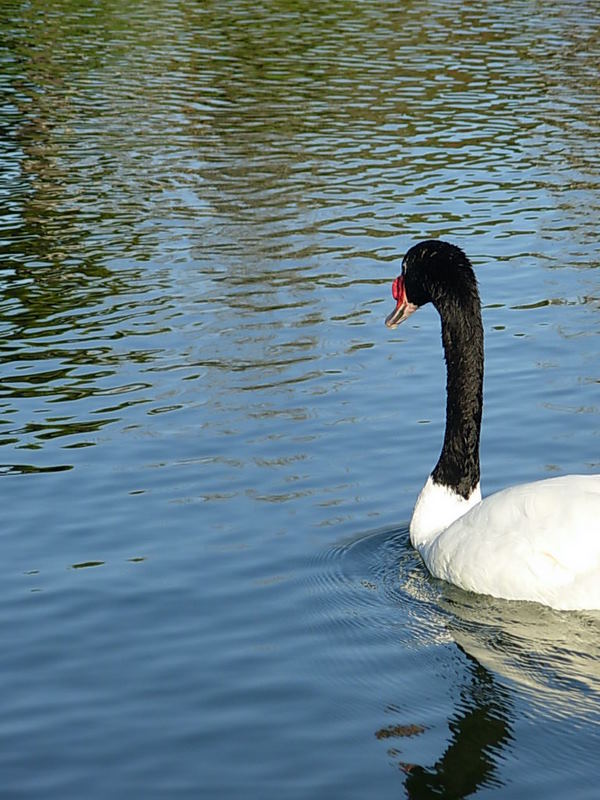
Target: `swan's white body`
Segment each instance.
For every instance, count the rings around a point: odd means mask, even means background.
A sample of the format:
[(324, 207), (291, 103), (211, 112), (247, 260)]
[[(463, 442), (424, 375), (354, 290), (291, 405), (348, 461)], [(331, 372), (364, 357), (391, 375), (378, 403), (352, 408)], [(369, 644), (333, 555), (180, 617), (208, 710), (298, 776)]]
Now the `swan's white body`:
[(464, 500), (447, 487), (435, 484), (430, 476), (417, 501), (410, 526), (411, 541), (433, 575), (467, 590), (506, 599), (535, 601), (561, 610), (600, 609), (600, 475), (569, 475), (511, 487), (480, 500), (478, 487), (469, 500)]

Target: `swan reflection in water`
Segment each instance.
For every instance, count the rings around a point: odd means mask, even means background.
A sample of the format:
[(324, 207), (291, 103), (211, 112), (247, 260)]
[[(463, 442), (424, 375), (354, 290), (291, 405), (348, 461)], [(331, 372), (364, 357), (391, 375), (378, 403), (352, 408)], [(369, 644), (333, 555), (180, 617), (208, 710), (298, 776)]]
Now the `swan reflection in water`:
[[(508, 691), (496, 683), (490, 673), (469, 656), (469, 681), (460, 692), (459, 711), (447, 722), (452, 737), (443, 754), (433, 766), (427, 767), (403, 761), (399, 750), (392, 746), (387, 752), (398, 760), (398, 765), (406, 775), (405, 784), (407, 795), (412, 800), (420, 800), (424, 798), (464, 798), (487, 786), (501, 786), (502, 782), (497, 775), (497, 760), (503, 749), (512, 739), (510, 724), (510, 700)], [(394, 739), (421, 734), (425, 729), (417, 725), (385, 727), (376, 732), (377, 739)]]
[(561, 612), (533, 603), (511, 602), (469, 593), (439, 582), (440, 593), (434, 601), (431, 595), (425, 600), (437, 624), (440, 640), (453, 641), (466, 658), (465, 679), (459, 690), (454, 713), (448, 720), (450, 739), (442, 754), (433, 765), (425, 766), (402, 760), (401, 739), (427, 733), (420, 725), (389, 726), (376, 732), (377, 739), (389, 740), (389, 753), (404, 773), (406, 794), (412, 800), (427, 798), (465, 798), (485, 787), (498, 787), (504, 784), (499, 768), (513, 745), (512, 729), (521, 712), (517, 708), (523, 698), (539, 719), (549, 722), (596, 726), (600, 721), (600, 614), (596, 612)]
[(327, 553), (318, 585), (329, 602), (335, 596), (334, 622), (337, 626), (340, 607), (358, 625), (354, 629), (362, 654), (372, 635), (377, 645), (372, 654), (397, 654), (390, 664), (370, 665), (368, 683), (374, 682), (379, 699), (388, 674), (395, 689), (383, 704), (385, 719), (374, 733), (403, 779), (405, 797), (457, 799), (500, 788), (517, 779), (523, 769), (535, 771), (527, 780), (547, 780), (558, 762), (561, 789), (552, 797), (571, 796), (568, 790), (597, 772), (595, 761), (600, 741), (600, 613), (593, 611), (560, 611), (535, 603), (503, 600), (464, 591), (430, 576), (409, 542), (407, 527), (378, 529), (349, 539)]

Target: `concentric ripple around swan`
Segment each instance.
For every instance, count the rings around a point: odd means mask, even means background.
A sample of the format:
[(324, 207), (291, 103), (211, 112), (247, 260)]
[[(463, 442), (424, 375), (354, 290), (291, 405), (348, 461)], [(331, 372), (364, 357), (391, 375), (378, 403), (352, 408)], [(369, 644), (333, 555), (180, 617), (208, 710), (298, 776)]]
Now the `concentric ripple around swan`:
[[(440, 593), (439, 583), (429, 577), (418, 555), (410, 546), (407, 527), (395, 529), (378, 529), (335, 544), (320, 554), (314, 563), (311, 580), (315, 583), (314, 591), (321, 603), (329, 606), (325, 613), (330, 619), (360, 627), (368, 627), (375, 635), (387, 636), (391, 627), (400, 626), (404, 631), (402, 638), (408, 646), (421, 646), (432, 637), (437, 641), (449, 639), (443, 632), (443, 623), (438, 604)], [(412, 630), (406, 625), (407, 619), (419, 622)]]
[(343, 630), (343, 638), (356, 659), (373, 663), (383, 649), (376, 646), (392, 638), (397, 644), (397, 651), (410, 660), (410, 654), (441, 646), (455, 645), (519, 694), (558, 718), (570, 716), (576, 707), (584, 718), (600, 717), (596, 711), (600, 697), (600, 615), (592, 612), (564, 613), (528, 602), (512, 602), (465, 592), (431, 577), (409, 542), (407, 528), (376, 530), (336, 544), (320, 554), (310, 570), (313, 594), (318, 605), (320, 620), (327, 619), (331, 630)]

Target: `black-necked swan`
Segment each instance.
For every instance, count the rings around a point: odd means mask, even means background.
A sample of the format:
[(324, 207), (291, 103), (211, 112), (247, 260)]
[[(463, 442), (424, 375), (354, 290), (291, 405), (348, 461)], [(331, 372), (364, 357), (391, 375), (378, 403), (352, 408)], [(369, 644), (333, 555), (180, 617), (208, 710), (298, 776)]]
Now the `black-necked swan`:
[(397, 306), (386, 319), (386, 326), (394, 328), (420, 307), (431, 302), (441, 317), (442, 340), (447, 369), (447, 397), (445, 434), (440, 458), (417, 499), (409, 527), (411, 543), (420, 554), (432, 575), (470, 591), (506, 599), (535, 601), (559, 609), (600, 609), (600, 475), (569, 475), (513, 486), (481, 500), (479, 446), (483, 398), (483, 332), (479, 293), (472, 265), (460, 247), (437, 240), (427, 240), (412, 247), (403, 258), (401, 275), (393, 282), (393, 294)]

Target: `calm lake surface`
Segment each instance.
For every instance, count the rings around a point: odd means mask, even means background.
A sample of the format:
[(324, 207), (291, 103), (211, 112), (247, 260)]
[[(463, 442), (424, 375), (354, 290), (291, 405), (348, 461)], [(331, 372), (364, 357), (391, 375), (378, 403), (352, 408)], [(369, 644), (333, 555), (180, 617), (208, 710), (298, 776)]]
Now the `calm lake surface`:
[(416, 496), (438, 456), (443, 435), (445, 378), (437, 315), (428, 307), (392, 333), (383, 324), (403, 252), (422, 238), (441, 237), (463, 246), (476, 266), (484, 308), (486, 371), (482, 459), (483, 491), (566, 472), (600, 471), (600, 77), (600, 10), (596, 2), (422, 2), (270, 0), (5, 1), (0, 12), (0, 532), (0, 795), (4, 798), (484, 798), (597, 799), (600, 755), (600, 614), (568, 613), (466, 594), (431, 579), (409, 544), (407, 526)]

